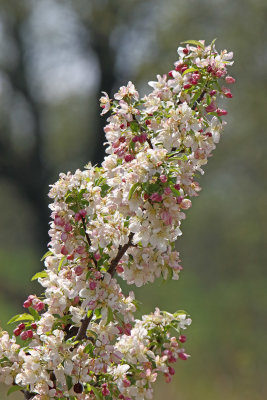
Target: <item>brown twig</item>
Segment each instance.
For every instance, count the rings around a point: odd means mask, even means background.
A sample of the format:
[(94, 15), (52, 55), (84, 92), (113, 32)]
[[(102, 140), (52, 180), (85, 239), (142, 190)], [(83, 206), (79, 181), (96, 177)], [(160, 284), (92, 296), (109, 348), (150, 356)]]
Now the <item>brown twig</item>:
[[(110, 266), (107, 272), (112, 276), (115, 274), (115, 271), (118, 264), (120, 260), (125, 253), (128, 249), (129, 247), (133, 245), (132, 243), (133, 235), (135, 235), (131, 232), (129, 236), (128, 244), (127, 242), (124, 246), (119, 246), (118, 252), (114, 259), (111, 261)], [(79, 341), (86, 338), (86, 332), (93, 315), (93, 312), (90, 316), (90, 317), (86, 316), (83, 320), (81, 325), (76, 336), (75, 341)]]

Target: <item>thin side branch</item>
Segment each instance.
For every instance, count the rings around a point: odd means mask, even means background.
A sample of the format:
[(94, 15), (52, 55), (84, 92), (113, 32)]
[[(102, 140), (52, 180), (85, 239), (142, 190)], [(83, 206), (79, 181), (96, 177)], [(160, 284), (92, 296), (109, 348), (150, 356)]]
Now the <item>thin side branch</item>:
[(125, 253), (128, 249), (129, 247), (133, 245), (132, 242), (132, 238), (133, 240), (134, 233), (131, 232), (129, 236), (128, 244), (127, 242), (124, 246), (120, 246), (118, 250), (118, 252), (116, 256), (111, 262), (108, 272), (109, 273), (113, 276), (115, 272), (117, 266), (120, 260)]
[[(118, 250), (118, 252), (116, 256), (111, 262), (108, 272), (112, 276), (115, 274), (116, 268), (120, 260), (125, 253), (128, 249), (129, 247), (133, 245), (132, 243), (133, 235), (135, 235), (131, 232), (129, 236), (129, 238), (128, 242), (124, 246), (120, 246)], [(86, 316), (83, 320), (76, 337), (75, 340), (79, 340), (79, 341), (86, 338), (86, 332), (93, 315), (93, 312), (90, 316), (90, 317)]]

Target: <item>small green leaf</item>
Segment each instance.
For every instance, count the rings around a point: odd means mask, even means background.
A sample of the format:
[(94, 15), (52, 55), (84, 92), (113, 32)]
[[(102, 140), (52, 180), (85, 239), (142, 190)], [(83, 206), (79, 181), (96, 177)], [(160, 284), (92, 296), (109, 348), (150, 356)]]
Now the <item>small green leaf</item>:
[(131, 199), (133, 195), (136, 191), (136, 190), (142, 185), (138, 182), (134, 184), (131, 188), (129, 192), (128, 200), (129, 198), (129, 200)]
[(102, 400), (103, 397), (101, 392), (99, 392), (99, 390), (92, 386), (91, 387), (91, 388), (93, 391), (97, 400)]
[(132, 132), (137, 133), (140, 131), (139, 126), (139, 125), (136, 121), (132, 121), (131, 123), (130, 121), (130, 127)]
[(46, 271), (43, 271), (36, 273), (32, 278), (31, 280), (33, 281), (39, 278), (45, 278), (49, 275), (48, 274)]
[(205, 47), (201, 42), (194, 40), (188, 40), (180, 43), (183, 44), (190, 44), (201, 47), (204, 51)]
[(17, 391), (23, 390), (23, 388), (19, 386), (15, 385), (15, 386), (10, 387), (7, 393), (7, 397), (8, 396), (13, 393)]
[(191, 67), (193, 68), (190, 68), (184, 71), (182, 75), (183, 75), (196, 71), (198, 71), (198, 69)]
[(101, 312), (101, 308), (97, 308), (99, 309), (96, 309), (94, 313), (95, 315), (95, 319), (100, 319), (102, 317)]
[(58, 268), (58, 273), (60, 271), (62, 267), (65, 260), (66, 260), (66, 256), (62, 257), (59, 263)]
[(72, 378), (71, 376), (66, 375), (66, 381), (68, 389), (69, 391), (71, 389), (73, 385)]
[(53, 255), (52, 250), (51, 252), (50, 250), (46, 252), (41, 259), (42, 262), (45, 258), (46, 258), (51, 255)]
[(97, 337), (97, 336), (96, 332), (95, 332), (91, 330), (87, 330), (87, 335), (89, 339), (91, 334), (91, 337), (96, 339)]
[(102, 198), (105, 197), (108, 192), (110, 188), (111, 187), (107, 184), (103, 184), (102, 186), (101, 184), (101, 193), (100, 193)]
[(107, 319), (106, 325), (110, 324), (109, 323), (114, 321), (114, 318), (112, 310), (109, 306), (108, 308)]
[(171, 189), (174, 195), (176, 196), (180, 196), (180, 192), (173, 187), (171, 185)]
[(211, 45), (211, 49), (213, 49), (215, 42), (217, 39), (216, 37), (214, 40), (213, 38), (213, 42), (212, 40), (210, 47)]
[(34, 308), (30, 307), (28, 308), (30, 309), (28, 309), (31, 314), (34, 318), (34, 320), (40, 320), (40, 316), (39, 314)]
[(34, 321), (34, 317), (31, 315), (26, 313), (24, 314), (20, 314), (16, 315), (9, 320), (7, 324), (10, 324), (14, 322), (21, 321), (25, 321), (29, 320)]
[(92, 343), (88, 343), (85, 347), (84, 349), (84, 353), (88, 354), (92, 357), (93, 355), (94, 347)]

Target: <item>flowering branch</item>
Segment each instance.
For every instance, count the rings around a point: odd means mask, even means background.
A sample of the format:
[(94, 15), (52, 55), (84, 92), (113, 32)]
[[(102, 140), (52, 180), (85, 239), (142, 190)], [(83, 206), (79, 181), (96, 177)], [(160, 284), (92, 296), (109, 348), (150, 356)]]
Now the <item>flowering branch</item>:
[(192, 323), (190, 317), (183, 311), (172, 314), (158, 309), (139, 320), (134, 319), (136, 304), (133, 291), (126, 296), (115, 278), (115, 273), (129, 284), (140, 286), (154, 281), (158, 277), (178, 279), (181, 268), (179, 254), (173, 245), (181, 232), (180, 227), (186, 211), (191, 207), (191, 197), (199, 195), (200, 187), (195, 177), (202, 169), (218, 143), (224, 123), (221, 117), (228, 113), (217, 105), (217, 96), (232, 97), (230, 89), (220, 84), (220, 79), (229, 84), (235, 80), (227, 74), (227, 67), (232, 64), (232, 53), (217, 52), (214, 45), (205, 46), (204, 42), (188, 41), (185, 47), (178, 47), (179, 58), (170, 72), (148, 83), (153, 90), (142, 99), (131, 82), (119, 89), (112, 101), (106, 93), (100, 99), (102, 114), (110, 112), (105, 130), (108, 145), (106, 158), (100, 167), (85, 166), (85, 170), (60, 175), (59, 179), (51, 188), (49, 195), (52, 200), (49, 250), (44, 257), (45, 269), (34, 276), (45, 289), (43, 298), (29, 295), (23, 305), (28, 312), (14, 316), (9, 322), (17, 324), (11, 337), (4, 331), (0, 331), (0, 381), (10, 385), (9, 393), (16, 390), (23, 391), (26, 400), (100, 400), (104, 399), (137, 400), (152, 397), (152, 385), (160, 372), (170, 382), (175, 372), (173, 363), (179, 360), (187, 360), (189, 356), (183, 347), (187, 337), (181, 333)]

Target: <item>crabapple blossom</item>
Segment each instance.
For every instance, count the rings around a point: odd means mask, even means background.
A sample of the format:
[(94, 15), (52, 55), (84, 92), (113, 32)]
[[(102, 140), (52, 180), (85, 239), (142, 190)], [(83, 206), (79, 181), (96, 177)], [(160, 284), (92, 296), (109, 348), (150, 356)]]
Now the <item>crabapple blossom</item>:
[(120, 88), (112, 100), (105, 91), (100, 99), (101, 115), (110, 113), (104, 129), (107, 141), (106, 156), (101, 166), (93, 167), (90, 163), (82, 170), (60, 174), (59, 179), (49, 191), (51, 215), (49, 248), (44, 257), (44, 270), (34, 276), (43, 288), (44, 293), (41, 298), (31, 294), (24, 302), (25, 313), (13, 317), (8, 323), (20, 322), (10, 337), (6, 331), (0, 331), (0, 381), (24, 393), (26, 399), (39, 400), (91, 400), (108, 399), (137, 400), (152, 399), (153, 385), (159, 374), (163, 374), (166, 382), (170, 383), (175, 373), (175, 362), (186, 361), (189, 357), (183, 346), (187, 337), (182, 333), (192, 322), (184, 311), (170, 313), (157, 309), (139, 320), (134, 318), (137, 304), (133, 290), (127, 295), (122, 292), (116, 274), (128, 283), (139, 287), (152, 282), (158, 278), (177, 280), (182, 269), (179, 252), (175, 248), (175, 241), (182, 234), (181, 227), (187, 211), (192, 205), (191, 198), (198, 196), (201, 189), (197, 180), (218, 142), (225, 122), (220, 118), (228, 113), (218, 105), (220, 97), (232, 99), (232, 92), (224, 84), (236, 81), (226, 73), (233, 54), (224, 50), (218, 53), (213, 42), (206, 47), (204, 41), (188, 41), (185, 47), (178, 47), (179, 58), (169, 73), (157, 75), (156, 80), (148, 83), (152, 90), (142, 99), (132, 82)]

